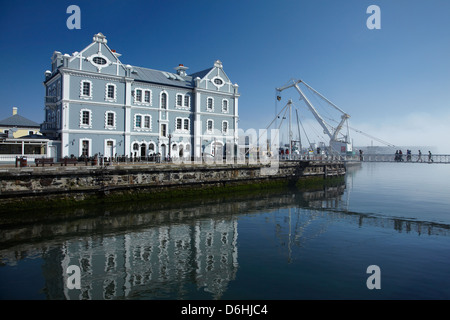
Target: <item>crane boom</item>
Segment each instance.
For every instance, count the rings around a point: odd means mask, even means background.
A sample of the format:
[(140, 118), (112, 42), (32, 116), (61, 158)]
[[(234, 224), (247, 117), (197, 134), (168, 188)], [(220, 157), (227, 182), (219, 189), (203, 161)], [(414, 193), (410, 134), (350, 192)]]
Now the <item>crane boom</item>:
[[(325, 134), (329, 135), (330, 141), (330, 145), (336, 142), (340, 143), (342, 141), (338, 141), (338, 135), (344, 124), (350, 117), (350, 116), (326, 98), (303, 81), (301, 80), (291, 80), (291, 83), (276, 89), (278, 93), (280, 93), (285, 90), (294, 87), (300, 96), (300, 100), (304, 100), (307, 106), (310, 110), (315, 118), (319, 123), (323, 129)], [(320, 115), (302, 91), (299, 86), (300, 83), (302, 83), (308, 88), (318, 95), (342, 114), (340, 123), (338, 125), (335, 129), (331, 130), (329, 128), (333, 128), (332, 126), (328, 125), (325, 121)], [(278, 95), (277, 99), (279, 100), (282, 98)], [(347, 145), (348, 141), (343, 141)]]

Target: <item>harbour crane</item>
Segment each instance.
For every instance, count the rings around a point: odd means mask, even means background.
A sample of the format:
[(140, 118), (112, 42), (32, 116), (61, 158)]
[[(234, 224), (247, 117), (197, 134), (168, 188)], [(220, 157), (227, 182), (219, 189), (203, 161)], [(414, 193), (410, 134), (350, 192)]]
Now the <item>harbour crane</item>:
[[(299, 99), (304, 101), (307, 106), (323, 129), (325, 134), (329, 136), (330, 140), (330, 148), (332, 153), (336, 153), (345, 154), (352, 152), (352, 146), (349, 140), (348, 135), (345, 135), (343, 139), (337, 138), (343, 126), (351, 116), (349, 115), (326, 98), (314, 89), (307, 84), (302, 80), (290, 80), (289, 83), (282, 87), (276, 88), (277, 96), (277, 100), (280, 101), (281, 99), (281, 92), (285, 90), (294, 87), (301, 97)], [(299, 85), (302, 83), (311, 90), (333, 107), (341, 113), (341, 119), (339, 123), (336, 127), (333, 127), (326, 122), (318, 112), (302, 91)]]

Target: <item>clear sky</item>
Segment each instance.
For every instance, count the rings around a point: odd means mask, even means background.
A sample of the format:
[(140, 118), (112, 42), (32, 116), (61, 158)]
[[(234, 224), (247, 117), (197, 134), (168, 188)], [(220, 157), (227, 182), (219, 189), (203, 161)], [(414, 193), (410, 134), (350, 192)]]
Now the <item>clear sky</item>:
[[(70, 54), (81, 50), (91, 43), (93, 34), (101, 32), (107, 37), (108, 45), (119, 52), (122, 63), (168, 71), (182, 62), (193, 73), (208, 68), (218, 59), (223, 62), (225, 72), (240, 89), (239, 111), (241, 128), (265, 128), (274, 117), (276, 105), (275, 89), (294, 78), (303, 80), (351, 115), (350, 126), (396, 145), (428, 145), (439, 146), (438, 152), (450, 153), (450, 0), (442, 0), (195, 0), (185, 1), (163, 0), (111, 0), (25, 1), (1, 1), (0, 18), (1, 103), (0, 108), (0, 120), (10, 116), (13, 106), (17, 106), (21, 115), (40, 123), (44, 120), (44, 71), (51, 68), (51, 56), (54, 51)], [(74, 4), (81, 8), (81, 30), (70, 30), (66, 27), (67, 7)], [(287, 98), (292, 98), (306, 126), (310, 115), (298, 100), (298, 94), (291, 89), (284, 92), (278, 108), (284, 107)], [(378, 5), (381, 11), (381, 30), (369, 30), (365, 22), (371, 15), (365, 12), (370, 5)], [(371, 140), (350, 131), (356, 145), (369, 145)]]

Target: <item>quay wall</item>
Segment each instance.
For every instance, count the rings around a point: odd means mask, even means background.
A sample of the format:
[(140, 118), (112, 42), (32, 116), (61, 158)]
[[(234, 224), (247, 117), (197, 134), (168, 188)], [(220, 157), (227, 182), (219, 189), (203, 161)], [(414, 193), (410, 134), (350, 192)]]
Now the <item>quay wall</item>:
[(105, 166), (58, 166), (11, 168), (0, 168), (0, 211), (11, 210), (11, 203), (19, 207), (21, 203), (33, 201), (43, 206), (57, 199), (72, 202), (79, 202), (90, 199), (106, 199), (113, 201), (119, 196), (123, 198), (130, 198), (154, 196), (160, 197), (173, 192), (193, 193), (205, 190), (231, 188), (238, 186), (269, 185), (279, 183), (288, 184), (297, 183), (302, 180), (319, 179), (345, 175), (345, 166), (339, 162), (301, 161), (279, 162), (277, 168), (256, 164), (188, 164), (117, 165)]

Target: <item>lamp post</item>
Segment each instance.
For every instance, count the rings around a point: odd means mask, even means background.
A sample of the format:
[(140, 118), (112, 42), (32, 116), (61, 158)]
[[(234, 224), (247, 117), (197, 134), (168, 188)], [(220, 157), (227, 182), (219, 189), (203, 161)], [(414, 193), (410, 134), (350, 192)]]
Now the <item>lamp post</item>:
[(171, 142), (172, 134), (169, 133), (168, 137), (169, 139), (169, 147), (168, 145), (169, 149), (169, 162), (171, 158)]

